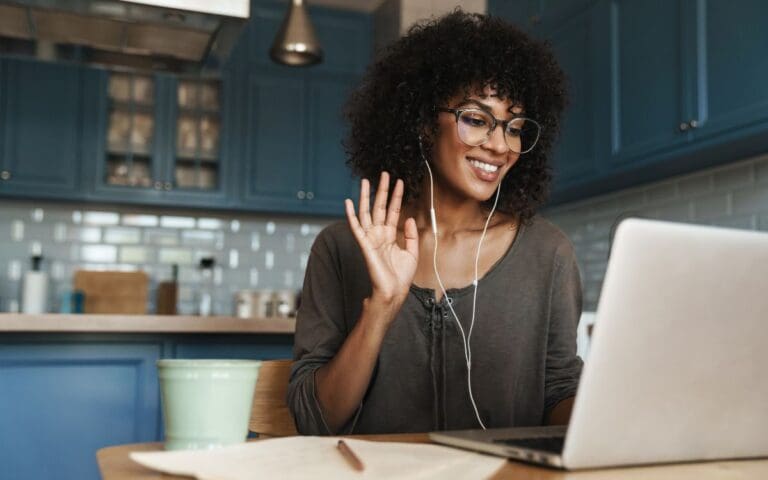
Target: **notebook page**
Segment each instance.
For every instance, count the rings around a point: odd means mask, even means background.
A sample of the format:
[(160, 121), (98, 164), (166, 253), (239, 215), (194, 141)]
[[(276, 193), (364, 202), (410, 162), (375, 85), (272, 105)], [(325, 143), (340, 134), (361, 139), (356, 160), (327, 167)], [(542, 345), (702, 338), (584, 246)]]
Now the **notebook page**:
[(201, 480), (241, 480), (270, 478), (293, 479), (318, 478), (353, 479), (401, 479), (488, 478), (505, 463), (506, 459), (436, 445), (393, 442), (376, 442), (345, 438), (344, 440), (366, 466), (363, 472), (354, 471), (335, 446), (339, 438), (324, 437), (295, 436), (245, 443), (212, 450), (157, 452), (134, 452), (129, 455), (133, 460), (148, 468), (170, 474), (191, 476)]

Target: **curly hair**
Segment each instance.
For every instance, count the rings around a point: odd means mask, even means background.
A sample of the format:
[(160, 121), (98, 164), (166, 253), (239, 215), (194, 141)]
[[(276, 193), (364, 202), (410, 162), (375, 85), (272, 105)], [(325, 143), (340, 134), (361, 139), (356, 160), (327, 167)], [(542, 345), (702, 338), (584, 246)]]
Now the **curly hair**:
[[(528, 221), (547, 198), (551, 177), (548, 156), (559, 129), (560, 117), (566, 103), (565, 77), (547, 43), (535, 40), (517, 28), (495, 17), (467, 13), (458, 8), (445, 16), (416, 24), (402, 37), (387, 47), (367, 70), (360, 85), (349, 97), (345, 111), (351, 127), (344, 145), (348, 156), (347, 163), (355, 174), (365, 178), (376, 179), (384, 169), (405, 182), (405, 199), (418, 198), (425, 173), (422, 157), (430, 158), (438, 129), (438, 108), (444, 106), (455, 95), (491, 85), (495, 87), (499, 97), (521, 104), (527, 116), (536, 120), (543, 127), (538, 143), (532, 151), (522, 155), (502, 182), (498, 210), (515, 215), (521, 221)], [(418, 135), (429, 132), (421, 141)]]

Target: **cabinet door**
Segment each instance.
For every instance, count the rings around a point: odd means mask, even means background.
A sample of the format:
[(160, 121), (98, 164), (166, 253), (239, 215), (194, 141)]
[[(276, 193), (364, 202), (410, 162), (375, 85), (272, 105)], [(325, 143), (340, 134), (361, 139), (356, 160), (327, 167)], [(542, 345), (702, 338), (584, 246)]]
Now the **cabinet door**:
[(6, 106), (3, 118), (4, 129), (2, 174), (0, 184), (0, 191), (45, 197), (50, 196), (74, 196), (78, 187), (80, 116), (80, 71), (76, 66), (27, 60), (6, 60), (6, 81), (3, 95)]
[(254, 207), (282, 211), (299, 211), (306, 197), (306, 183), (304, 149), (305, 137), (304, 82), (302, 77), (295, 74), (268, 74), (262, 73), (258, 76), (252, 75), (248, 81), (246, 130), (242, 133), (245, 137), (244, 174), (245, 185), (243, 191), (246, 204)]
[(611, 160), (616, 168), (625, 168), (627, 164), (653, 158), (653, 154), (685, 143), (690, 140), (685, 124), (691, 116), (687, 94), (692, 86), (681, 59), (686, 55), (686, 46), (682, 32), (684, 6), (682, 1), (652, 0), (642, 2), (611, 0), (611, 36), (610, 40), (612, 61), (610, 70), (612, 107)]
[(736, 4), (722, 0), (704, 0), (697, 2), (696, 31), (699, 42), (697, 46), (698, 112), (692, 117), (698, 121), (699, 127), (693, 130), (696, 137), (704, 137), (730, 130), (747, 128), (758, 122), (768, 121), (768, 89), (765, 82), (768, 77), (768, 56), (765, 51), (768, 46), (768, 30), (765, 23), (768, 18), (768, 3), (761, 0), (743, 0)]
[(608, 21), (607, 8), (584, 8), (568, 16), (551, 16), (552, 20), (544, 20), (539, 30), (552, 44), (559, 64), (566, 74), (569, 100), (562, 122), (560, 135), (553, 154), (554, 189), (580, 181), (596, 172), (599, 167), (599, 160), (607, 155), (606, 143), (609, 125), (608, 102), (603, 93), (606, 89), (604, 73), (607, 69), (608, 55), (600, 46), (606, 37)]
[(236, 91), (228, 73), (221, 79), (202, 79), (194, 77), (180, 77), (169, 82), (169, 122), (165, 127), (166, 137), (162, 179), (164, 187), (163, 203), (206, 206), (226, 204), (227, 176), (225, 157), (232, 158), (228, 150), (231, 136), (225, 134), (231, 127), (231, 111), (233, 103), (230, 97)]
[(147, 343), (111, 341), (83, 341), (81, 335), (76, 342), (40, 339), (16, 341), (12, 338), (0, 342), (0, 408), (3, 417), (0, 432), (0, 478), (38, 479), (49, 478), (76, 479), (99, 479), (95, 451), (109, 445), (159, 440), (160, 408), (155, 364), (162, 350), (158, 343)]
[(86, 124), (94, 124), (98, 130), (96, 146), (93, 150), (94, 173), (87, 172), (93, 185), (93, 199), (106, 201), (147, 202), (155, 203), (163, 193), (162, 169), (161, 160), (167, 156), (167, 132), (161, 127), (167, 123), (167, 108), (164, 108), (168, 80), (159, 76), (140, 73), (109, 71), (101, 71), (94, 78), (94, 91), (88, 91)]
[(343, 216), (344, 212), (343, 202), (346, 197), (356, 199), (357, 184), (345, 162), (346, 157), (342, 144), (346, 134), (346, 123), (343, 117), (342, 110), (348, 94), (357, 79), (349, 76), (341, 76), (314, 79), (309, 81), (308, 117), (309, 123), (307, 148), (308, 174), (310, 179), (307, 206), (312, 213), (323, 213)]

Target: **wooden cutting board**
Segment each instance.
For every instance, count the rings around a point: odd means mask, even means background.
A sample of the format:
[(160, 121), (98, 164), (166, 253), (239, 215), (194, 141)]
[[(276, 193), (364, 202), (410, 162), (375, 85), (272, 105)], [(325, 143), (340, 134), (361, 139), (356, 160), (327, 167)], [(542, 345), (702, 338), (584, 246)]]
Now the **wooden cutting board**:
[(74, 289), (83, 291), (85, 295), (84, 313), (146, 314), (147, 309), (148, 279), (147, 273), (142, 272), (98, 271), (78, 270), (74, 276)]

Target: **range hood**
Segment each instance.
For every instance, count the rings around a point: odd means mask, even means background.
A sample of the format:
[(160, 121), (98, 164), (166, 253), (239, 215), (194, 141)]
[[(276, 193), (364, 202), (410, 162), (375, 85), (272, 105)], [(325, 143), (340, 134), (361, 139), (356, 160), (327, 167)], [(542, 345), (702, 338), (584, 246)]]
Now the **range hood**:
[(164, 70), (178, 72), (196, 72), (219, 69), (227, 58), (249, 16), (250, 9), (249, 0), (24, 0), (7, 1), (0, 0), (0, 37), (34, 46), (38, 56), (48, 59), (62, 56), (86, 62), (148, 70)]

